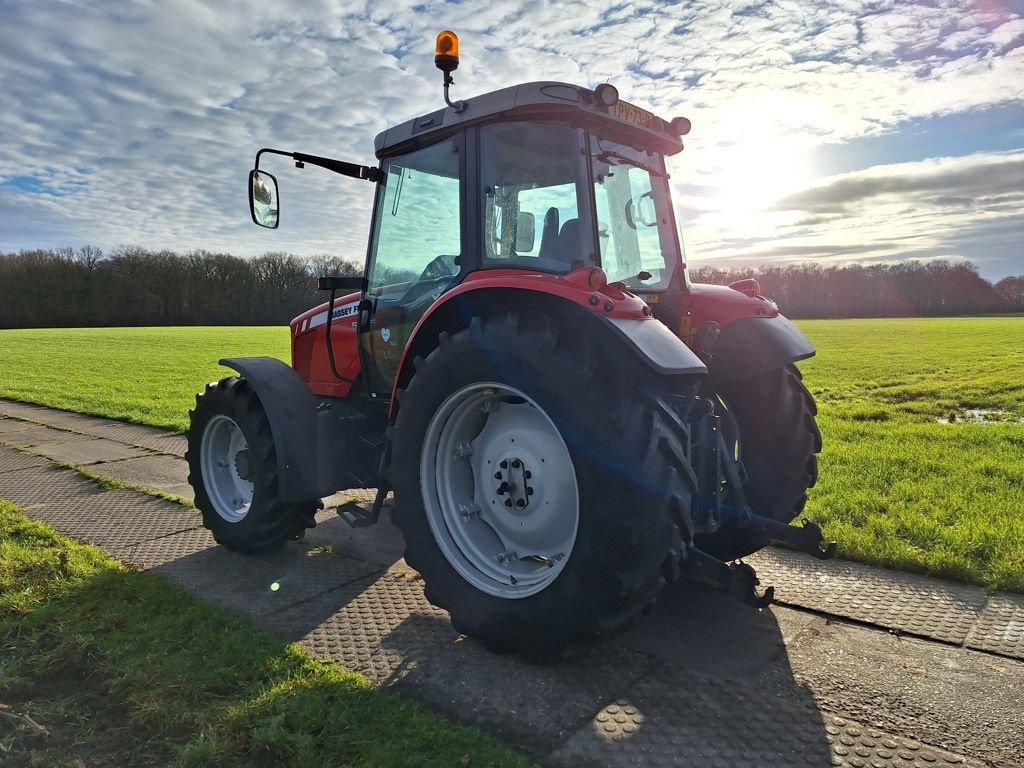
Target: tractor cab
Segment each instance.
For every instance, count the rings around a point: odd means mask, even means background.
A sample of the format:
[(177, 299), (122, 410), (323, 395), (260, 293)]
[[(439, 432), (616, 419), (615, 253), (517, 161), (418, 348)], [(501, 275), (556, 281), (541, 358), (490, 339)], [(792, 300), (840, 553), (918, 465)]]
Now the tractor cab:
[(563, 276), (580, 269), (602, 268), (605, 282), (619, 283), (628, 291), (662, 291), (683, 285), (685, 275), (662, 155), (682, 149), (678, 133), (660, 118), (619, 101), (613, 87), (606, 85), (597, 92), (563, 83), (541, 82), (509, 87), (409, 121), (377, 136), (376, 143), (383, 181), (378, 187), (366, 275), (372, 329), (363, 340), (375, 363), (378, 388), (394, 381), (401, 350), (418, 320), (440, 296), (474, 272), (518, 269), (533, 274)]
[[(615, 87), (606, 83), (593, 89), (557, 82), (530, 82), (452, 103), (446, 92), (458, 57), (442, 53), (444, 32), (439, 37), (435, 60), (445, 72), (446, 107), (380, 132), (375, 141), (378, 169), (304, 155), (265, 150), (376, 182), (376, 195), (364, 281), (334, 282), (335, 286), (362, 288), (355, 325), (362, 357), (361, 367), (370, 396), (388, 398), (396, 381), (407, 343), (416, 326), (442, 296), (471, 276), (516, 270), (534, 275), (565, 276), (580, 270), (602, 270), (595, 279), (634, 294), (680, 293), (687, 281), (663, 157), (679, 152), (690, 121), (680, 117), (670, 122), (620, 99)], [(254, 222), (266, 226), (277, 226), (276, 179), (258, 170), (259, 155), (251, 186)], [(326, 394), (345, 392), (337, 383), (346, 377), (336, 365)]]

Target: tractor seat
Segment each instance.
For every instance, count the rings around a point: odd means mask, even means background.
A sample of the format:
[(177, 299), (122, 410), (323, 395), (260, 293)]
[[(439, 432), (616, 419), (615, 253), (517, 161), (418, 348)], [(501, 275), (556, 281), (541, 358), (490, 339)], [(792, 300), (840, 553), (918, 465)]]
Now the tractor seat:
[(579, 219), (575, 218), (566, 221), (561, 227), (552, 257), (569, 265), (570, 269), (584, 265), (584, 256), (582, 245)]
[(559, 213), (558, 209), (554, 207), (550, 207), (545, 214), (543, 224), (540, 247), (537, 255), (541, 258), (555, 258), (559, 231)]

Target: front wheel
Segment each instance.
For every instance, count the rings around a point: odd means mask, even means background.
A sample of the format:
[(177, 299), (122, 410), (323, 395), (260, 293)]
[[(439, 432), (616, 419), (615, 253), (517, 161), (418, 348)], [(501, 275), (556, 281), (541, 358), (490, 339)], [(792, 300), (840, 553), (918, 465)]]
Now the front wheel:
[(202, 514), (204, 526), (209, 529), (218, 543), (235, 551), (253, 553), (275, 549), (291, 538), (314, 526), (318, 501), (287, 503), (281, 501), (278, 488), (276, 456), (269, 423), (258, 397), (247, 380), (229, 377), (208, 386), (203, 394), (196, 397), (196, 408), (191, 411), (186, 458), (189, 468), (189, 481), (195, 491), (195, 504)]
[(448, 611), (456, 630), (502, 648), (545, 655), (621, 630), (652, 602), (664, 582), (665, 567), (692, 530), (689, 514), (692, 477), (684, 450), (685, 441), (653, 378), (623, 367), (595, 341), (571, 336), (569, 324), (555, 325), (544, 315), (526, 314), (474, 320), (470, 327), (450, 337), (443, 333), (438, 347), (426, 358), (417, 360), (414, 378), (400, 394), (398, 417), (391, 437), (395, 519), (406, 539), (406, 561), (423, 575), (427, 599)]
[[(814, 398), (804, 385), (798, 369), (792, 364), (745, 379), (718, 385), (718, 392), (738, 430), (738, 453), (747, 475), (744, 490), (748, 503), (755, 514), (787, 524), (803, 511), (807, 498), (807, 492), (816, 482), (818, 474), (817, 455), (823, 445), (815, 419), (817, 411)], [(724, 525), (717, 533), (697, 536), (697, 546), (708, 553), (727, 561), (747, 556), (767, 545), (769, 541), (731, 525)]]

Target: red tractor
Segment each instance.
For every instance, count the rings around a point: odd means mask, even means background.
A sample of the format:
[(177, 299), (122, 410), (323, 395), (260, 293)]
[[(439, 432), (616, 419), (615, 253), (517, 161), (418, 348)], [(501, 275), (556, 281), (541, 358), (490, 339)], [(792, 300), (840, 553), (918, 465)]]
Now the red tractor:
[(292, 366), (271, 358), (222, 359), (240, 375), (209, 385), (190, 415), (188, 462), (197, 505), (218, 543), (252, 554), (277, 547), (314, 525), (321, 498), (344, 489), (377, 488), (371, 510), (347, 503), (338, 510), (355, 527), (375, 523), (386, 495), (393, 491), (393, 519), (405, 537), (407, 564), (422, 573), (427, 599), (448, 611), (455, 629), (495, 646), (530, 653), (551, 653), (621, 630), (650, 605), (666, 582), (685, 576), (721, 587), (759, 606), (771, 600), (748, 565), (731, 562), (777, 540), (824, 558), (833, 554), (816, 525), (790, 526), (816, 479), (820, 442), (815, 405), (793, 363), (815, 354), (811, 344), (750, 279), (727, 287), (690, 283), (675, 222), (664, 158), (681, 151), (689, 120), (666, 120), (621, 100), (611, 84), (591, 89), (558, 82), (531, 82), (452, 103), (447, 92), (458, 58), (457, 37), (441, 33), (435, 60), (444, 73), (446, 107), (388, 129), (374, 140), (379, 166), (363, 166), (297, 152), (261, 149), (250, 177), (250, 207), (255, 224), (278, 227), (278, 181), (259, 167), (265, 154), (278, 155), (373, 183), (376, 195), (364, 277), (319, 279), (330, 299), (291, 321)]

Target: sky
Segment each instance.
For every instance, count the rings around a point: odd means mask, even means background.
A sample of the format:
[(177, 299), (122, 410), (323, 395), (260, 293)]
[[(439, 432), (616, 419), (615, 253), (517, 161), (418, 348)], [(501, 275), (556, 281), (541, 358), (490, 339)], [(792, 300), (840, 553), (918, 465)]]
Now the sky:
[(589, 86), (611, 81), (624, 99), (668, 118), (683, 114), (694, 124), (683, 153), (671, 159), (673, 190), (691, 267), (718, 265), (889, 263), (907, 259), (969, 259), (990, 280), (1024, 273), (1024, 0), (728, 2), (426, 2), (303, 0), (290, 3), (184, 0), (0, 0), (0, 251), (94, 244), (108, 250), (121, 243), (181, 251), (202, 248), (249, 256), (273, 250), (364, 259), (373, 190), (371, 184), (273, 158), (266, 167), (280, 179), (281, 227), (271, 232), (249, 222), (246, 182), (256, 149), (267, 146), (371, 164), (376, 133), (442, 105), (441, 75), (433, 66), (433, 37), (444, 27), (459, 33), (461, 58), (452, 97), (463, 98), (529, 80), (559, 80)]

